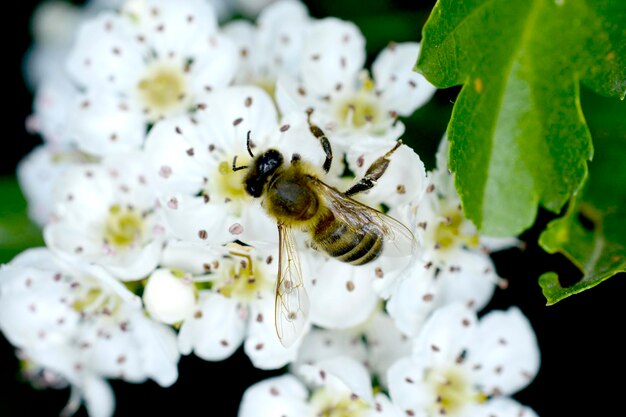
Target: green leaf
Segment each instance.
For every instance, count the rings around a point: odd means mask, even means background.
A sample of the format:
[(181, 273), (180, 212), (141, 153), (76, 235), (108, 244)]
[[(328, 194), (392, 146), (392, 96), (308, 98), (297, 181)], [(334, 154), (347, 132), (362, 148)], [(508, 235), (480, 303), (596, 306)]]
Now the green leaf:
[(26, 202), (22, 194), (19, 186), (15, 178), (11, 177), (0, 178), (0, 194), (2, 197), (2, 203), (0, 206), (0, 263), (5, 263), (9, 261), (20, 252), (31, 247), (44, 245), (40, 230), (29, 220), (26, 211)]
[(540, 245), (550, 253), (560, 252), (572, 261), (584, 274), (582, 279), (572, 286), (564, 288), (560, 285), (558, 276), (551, 272), (541, 276), (539, 282), (549, 305), (594, 286), (619, 272), (626, 272), (626, 165), (624, 161), (626, 153), (626, 104), (587, 94), (583, 103), (595, 141), (596, 153), (590, 167), (589, 177), (581, 194), (571, 203), (565, 216), (551, 222), (539, 238)]
[(533, 0), (520, 1), (498, 0), (439, 0), (423, 29), (422, 49), (415, 68), (440, 89), (463, 83), (448, 128), (450, 143), (449, 166), (455, 173), (456, 187), (461, 197), (466, 215), (486, 234), (504, 236), (516, 235), (533, 224), (539, 205), (557, 213), (572, 195), (578, 191), (587, 173), (586, 163), (593, 155), (591, 140), (579, 103), (579, 80), (601, 94), (623, 98), (626, 93), (626, 10), (622, 0)]

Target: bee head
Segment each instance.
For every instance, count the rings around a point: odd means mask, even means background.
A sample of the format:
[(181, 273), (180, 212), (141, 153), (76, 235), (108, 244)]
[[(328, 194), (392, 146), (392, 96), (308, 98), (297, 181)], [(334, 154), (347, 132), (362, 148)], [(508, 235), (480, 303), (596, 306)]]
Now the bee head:
[(284, 159), (281, 153), (274, 149), (269, 149), (254, 159), (253, 164), (245, 179), (245, 187), (248, 194), (256, 198), (261, 197), (265, 185), (271, 177), (283, 163)]

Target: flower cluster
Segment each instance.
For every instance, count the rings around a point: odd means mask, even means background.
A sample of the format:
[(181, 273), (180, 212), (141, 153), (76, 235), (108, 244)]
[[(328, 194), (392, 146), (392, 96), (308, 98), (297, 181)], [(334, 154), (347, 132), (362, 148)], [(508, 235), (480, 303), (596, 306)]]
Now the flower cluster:
[(400, 140), (405, 130), (401, 117), (409, 116), (432, 97), (436, 89), (412, 69), (419, 52), (419, 43), (390, 43), (366, 69), (365, 39), (356, 24), (335, 18), (313, 19), (304, 5), (294, 0), (279, 0), (264, 8), (253, 23), (243, 19), (222, 24), (209, 0), (132, 0), (109, 2), (93, 0), (81, 9), (53, 8), (41, 12), (42, 27), (51, 13), (68, 23), (53, 46), (40, 44), (30, 52), (28, 75), (36, 96), (28, 127), (45, 142), (22, 161), (17, 172), (33, 220), (42, 226), (46, 247), (28, 250), (0, 269), (0, 329), (17, 350), (26, 377), (39, 387), (71, 387), (68, 415), (84, 403), (90, 416), (112, 416), (115, 396), (106, 380), (115, 378), (137, 383), (151, 378), (163, 387), (176, 383), (180, 356), (192, 354), (211, 362), (226, 359), (242, 346), (255, 368), (268, 369), (288, 368), (290, 373), (252, 385), (243, 397), (239, 417), (265, 415), (388, 416), (483, 415), (514, 416), (535, 414), (509, 397), (530, 383), (539, 369), (538, 343), (527, 320), (517, 308), (476, 316), (506, 281), (497, 276), (489, 252), (517, 244), (516, 240), (483, 237), (464, 216), (446, 163), (447, 141), (442, 139), (435, 169), (427, 172), (418, 155)]

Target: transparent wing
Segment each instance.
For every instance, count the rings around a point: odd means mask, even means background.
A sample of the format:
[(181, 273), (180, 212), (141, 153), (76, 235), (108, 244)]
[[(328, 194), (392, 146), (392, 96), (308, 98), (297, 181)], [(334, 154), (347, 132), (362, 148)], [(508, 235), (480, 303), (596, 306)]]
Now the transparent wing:
[(412, 232), (401, 222), (382, 212), (359, 202), (319, 180), (315, 180), (311, 183), (317, 188), (318, 194), (333, 213), (336, 218), (357, 231), (364, 229), (378, 229), (379, 234), (383, 236), (383, 256), (402, 257), (414, 255), (418, 248), (417, 241)]
[(275, 307), (275, 323), (277, 334), (282, 345), (289, 348), (301, 334), (308, 318), (309, 310), (309, 302), (303, 279), (300, 262), (295, 241), (291, 229), (284, 225), (278, 223), (279, 241), (279, 257), (278, 274), (276, 286)]

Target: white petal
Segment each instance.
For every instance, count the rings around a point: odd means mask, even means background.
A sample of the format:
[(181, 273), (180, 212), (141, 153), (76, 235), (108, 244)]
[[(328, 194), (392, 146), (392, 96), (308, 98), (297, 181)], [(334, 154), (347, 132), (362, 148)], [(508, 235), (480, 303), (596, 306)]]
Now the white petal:
[(66, 144), (68, 140), (67, 132), (68, 116), (68, 110), (79, 93), (75, 85), (73, 85), (67, 76), (49, 76), (38, 86), (33, 104), (34, 110), (34, 129), (42, 135), (48, 143), (58, 146)]
[[(298, 350), (301, 345), (302, 338), (288, 348), (286, 348), (281, 344), (276, 332), (274, 320), (274, 299), (262, 300), (251, 304), (250, 313), (248, 334), (244, 344), (244, 351), (250, 359), (254, 367), (260, 369), (277, 369), (282, 367), (295, 360), (298, 354)], [(304, 331), (304, 335), (308, 330), (308, 324)]]
[(210, 246), (196, 244), (192, 242), (172, 240), (167, 243), (161, 258), (161, 266), (169, 268), (182, 270), (190, 273), (194, 275), (201, 275), (207, 272), (205, 265), (209, 265), (215, 260), (221, 257), (221, 252)]
[(258, 87), (244, 86), (237, 86), (217, 91), (209, 96), (206, 101), (207, 108), (198, 114), (198, 120), (201, 124), (206, 137), (220, 141), (217, 145), (230, 145), (230, 149), (245, 152), (247, 131), (251, 131), (251, 138), (256, 145), (260, 145), (265, 141), (267, 136), (275, 131), (278, 116), (272, 100), (266, 92)]
[(376, 59), (373, 65), (373, 73), (376, 83), (376, 87), (383, 92), (381, 97), (387, 108), (394, 111), (403, 116), (409, 116), (419, 107), (423, 105), (434, 95), (436, 88), (421, 75), (413, 70), (419, 54), (420, 47), (418, 43), (409, 42), (396, 44), (383, 50)]
[(427, 415), (425, 411), (428, 406), (435, 400), (435, 396), (431, 389), (427, 385), (422, 382), (426, 364), (419, 364), (413, 361), (409, 358), (404, 358), (399, 360), (390, 367), (387, 376), (389, 383), (389, 392), (393, 403), (400, 409), (406, 413), (410, 410), (417, 416), (421, 417)]
[(256, 26), (251, 22), (244, 20), (236, 20), (226, 24), (222, 29), (222, 33), (233, 42), (238, 53), (238, 59), (236, 73), (234, 80), (234, 84), (252, 84), (257, 79), (256, 68), (261, 65), (259, 61), (263, 59), (263, 51), (256, 46), (257, 34)]
[(433, 313), (414, 342), (414, 355), (423, 355), (432, 366), (446, 366), (454, 363), (457, 358), (468, 348), (476, 330), (477, 320), (476, 314), (460, 303), (455, 303), (440, 308)]
[(304, 43), (302, 61), (300, 70), (306, 89), (315, 95), (322, 96), (332, 94), (336, 91), (337, 85), (341, 85), (340, 89), (355, 83), (357, 74), (361, 69), (365, 60), (365, 40), (358, 27), (351, 22), (345, 21), (335, 18), (326, 18), (312, 23), (308, 32)]
[(43, 145), (35, 148), (18, 163), (16, 174), (21, 190), (27, 201), (29, 218), (37, 224), (42, 226), (49, 221), (53, 210), (54, 184), (62, 174), (73, 166), (81, 163), (82, 158), (78, 153), (70, 152), (57, 152), (49, 146)]
[(201, 293), (192, 317), (184, 321), (180, 329), (178, 337), (178, 345), (180, 350), (184, 355), (193, 352), (200, 358), (213, 361), (222, 360), (232, 355), (243, 342), (246, 328), (246, 317), (242, 314), (242, 310), (237, 300), (229, 299), (219, 294)]
[(295, 76), (301, 59), (304, 38), (310, 19), (305, 5), (298, 1), (277, 1), (265, 8), (257, 19), (258, 31), (258, 46), (264, 53), (260, 57), (263, 61), (259, 69), (265, 69), (270, 79), (275, 81), (275, 77), (279, 71), (285, 71)]
[(425, 321), (431, 313), (437, 306), (439, 281), (432, 279), (432, 275), (425, 267), (423, 262), (417, 262), (408, 274), (399, 280), (385, 307), (396, 324), (406, 335), (414, 336), (420, 332)]
[(104, 12), (97, 17), (82, 24), (79, 29), (76, 37), (76, 41), (68, 59), (68, 72), (81, 84), (89, 88), (113, 88), (119, 92), (127, 92), (132, 90), (135, 86), (145, 65), (143, 61), (143, 50), (135, 39), (134, 32), (128, 19), (108, 12)]
[(252, 385), (244, 392), (238, 413), (238, 417), (263, 417), (302, 416), (307, 415), (307, 405), (306, 403), (308, 394), (304, 385), (297, 380), (294, 376), (288, 374), (286, 375), (270, 378)]
[[(15, 346), (21, 348), (28, 348), (39, 345), (44, 346), (64, 342), (73, 336), (79, 319), (78, 312), (59, 300), (69, 297), (69, 288), (54, 278), (58, 270), (47, 270), (35, 267), (21, 266), (13, 264), (3, 265), (0, 271), (0, 328), (7, 339)], [(37, 256), (42, 251), (29, 251), (32, 255)]]
[(112, 417), (115, 410), (115, 397), (112, 389), (108, 383), (104, 379), (95, 377), (90, 377), (86, 379), (81, 387), (83, 396), (84, 396), (86, 409), (90, 417)]
[(377, 304), (379, 299), (372, 286), (371, 278), (364, 269), (332, 259), (328, 259), (316, 268), (313, 277), (316, 283), (312, 286), (310, 295), (311, 305), (311, 321), (319, 326), (331, 329), (345, 329), (363, 323), (372, 313)]
[(468, 415), (479, 417), (490, 417), (494, 416), (501, 417), (539, 417), (531, 408), (522, 405), (512, 399), (504, 397), (492, 399), (483, 404), (475, 405), (468, 411)]
[(385, 394), (380, 393), (375, 395), (374, 400), (374, 409), (369, 415), (373, 417), (375, 416), (394, 417), (402, 417), (406, 415), (405, 413), (401, 412), (398, 408)]
[(155, 50), (158, 57), (166, 57), (173, 52), (183, 60), (196, 55), (217, 31), (217, 20), (212, 6), (209, 2), (201, 0), (188, 0), (178, 3), (156, 0), (146, 0), (144, 1), (131, 1), (125, 4), (124, 10), (138, 26), (138, 32), (145, 37), (145, 43)]
[[(394, 207), (414, 201), (419, 201), (425, 192), (427, 185), (425, 167), (418, 155), (408, 145), (401, 145), (389, 158), (390, 162), (385, 172), (373, 188), (365, 192), (363, 198), (372, 203), (377, 205), (384, 202), (388, 207)], [(351, 145), (347, 156), (350, 167), (355, 173), (355, 182), (362, 178), (371, 164), (384, 155), (394, 147), (396, 143), (384, 141), (377, 138), (367, 138)]]
[(438, 276), (440, 287), (437, 301), (438, 305), (442, 305), (455, 302), (461, 302), (472, 306), (473, 310), (480, 311), (491, 300), (497, 283), (499, 279), (497, 275), (491, 258), (481, 252), (472, 252), (464, 250), (455, 250), (454, 255), (449, 258), (451, 263)]
[(305, 336), (298, 354), (298, 360), (292, 364), (292, 369), (297, 369), (304, 364), (314, 364), (321, 360), (327, 359), (338, 356), (348, 356), (355, 359), (364, 364), (368, 361), (368, 353), (365, 345), (362, 341), (360, 332), (351, 329), (341, 330), (328, 330), (315, 328)]
[(201, 189), (204, 177), (209, 174), (209, 167), (215, 164), (209, 154), (208, 147), (210, 143), (204, 143), (201, 131), (188, 117), (180, 116), (166, 119), (157, 123), (150, 131), (146, 141), (145, 150), (147, 162), (151, 169), (152, 179), (156, 184), (162, 195), (166, 195), (168, 191), (194, 195)]
[(125, 99), (117, 97), (109, 91), (104, 90), (92, 90), (76, 97), (68, 111), (67, 135), (74, 144), (81, 150), (90, 154), (101, 156), (121, 152), (126, 152), (139, 149), (143, 143), (146, 131), (145, 119), (141, 111)]
[(528, 385), (534, 378), (539, 370), (540, 362), (540, 354), (535, 334), (529, 321), (518, 308), (512, 307), (505, 311), (494, 311), (483, 317), (478, 327), (478, 331), (474, 345), (470, 349), (470, 362), (482, 364), (480, 374), (476, 376), (488, 393), (495, 389), (505, 394), (513, 394)]
[(364, 331), (366, 337), (369, 350), (368, 364), (374, 374), (378, 376), (383, 387), (388, 386), (387, 375), (387, 371), (393, 363), (399, 359), (410, 355), (413, 341), (401, 333), (390, 317), (382, 312), (378, 312), (370, 321)]
[(149, 277), (144, 289), (143, 296), (143, 300), (147, 310), (153, 318), (167, 324), (173, 324), (179, 322), (192, 315), (195, 302), (194, 288), (191, 280), (186, 281), (182, 278), (174, 276), (169, 269), (157, 269)]
[(334, 391), (355, 394), (368, 403), (372, 404), (373, 398), (371, 380), (369, 373), (363, 364), (348, 356), (340, 356), (332, 358), (324, 359), (312, 365), (302, 365), (297, 371), (306, 380), (314, 386), (324, 386)]
[[(177, 194), (164, 198), (164, 214), (168, 225), (175, 236), (181, 239), (196, 243), (207, 242), (222, 244), (233, 240), (233, 235), (229, 230), (234, 223), (240, 223), (240, 219), (237, 219), (228, 213), (227, 208), (222, 204), (205, 204), (203, 197), (188, 197)], [(204, 232), (206, 232), (206, 239)]]
[(192, 82), (191, 90), (200, 96), (200, 93), (207, 93), (211, 90), (227, 86), (234, 77), (237, 69), (238, 60), (238, 56), (235, 44), (225, 36), (213, 35), (210, 41), (203, 44), (201, 48), (197, 48), (195, 59), (191, 71), (190, 75)]
[(178, 373), (177, 364), (180, 356), (176, 346), (176, 336), (174, 331), (168, 327), (145, 318), (142, 327), (138, 326), (136, 333), (137, 339), (141, 341), (141, 346), (139, 352), (141, 356), (144, 368), (148, 376), (154, 380), (162, 387), (168, 387), (175, 383), (178, 377)]

